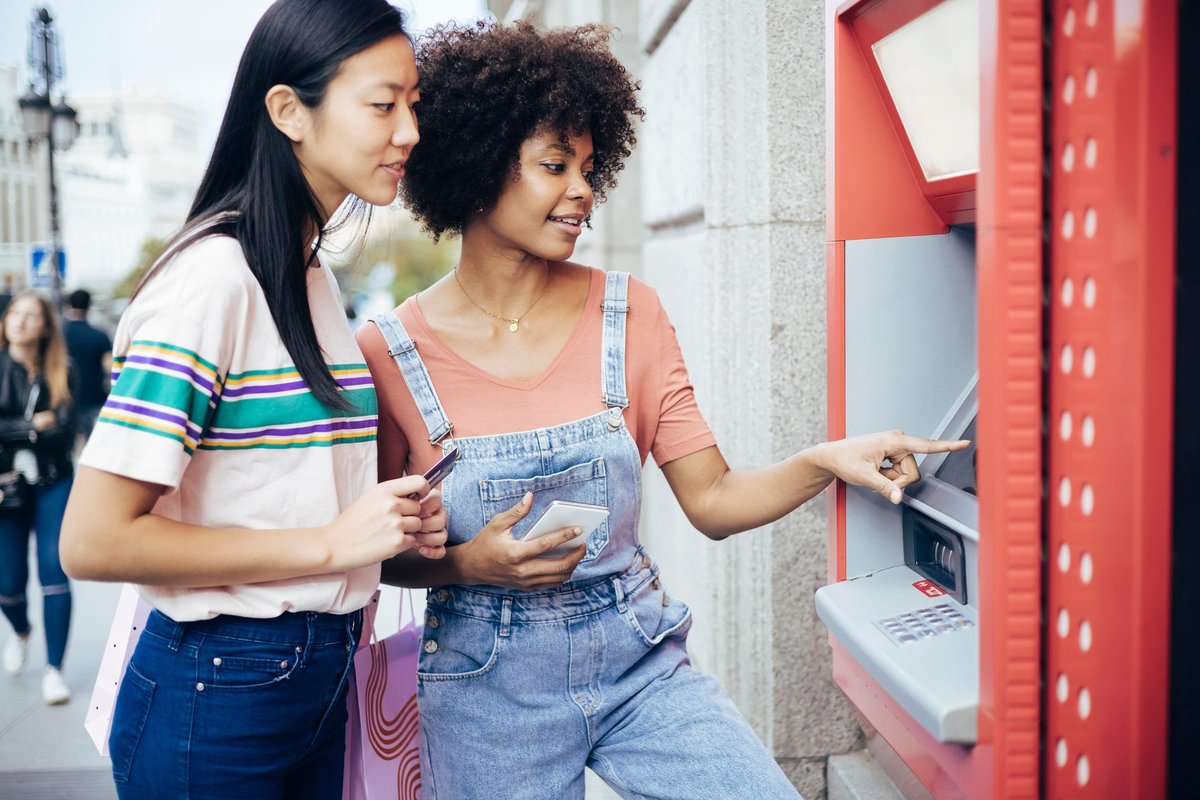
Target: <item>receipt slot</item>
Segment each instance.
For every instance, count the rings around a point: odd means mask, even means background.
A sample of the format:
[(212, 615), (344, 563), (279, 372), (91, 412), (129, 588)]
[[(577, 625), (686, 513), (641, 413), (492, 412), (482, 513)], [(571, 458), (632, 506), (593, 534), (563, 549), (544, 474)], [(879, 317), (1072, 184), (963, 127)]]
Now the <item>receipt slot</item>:
[(917, 436), (972, 439), (969, 450), (918, 458), (923, 477), (896, 506), (871, 491), (837, 484), (831, 511), (829, 584), (816, 592), (817, 613), (829, 629), (835, 677), (879, 747), (888, 749), (937, 797), (1017, 796), (1014, 785), (1036, 790), (1038, 777), (1041, 449), (1041, 52), (1040, 4), (975, 0), (869, 0), (829, 4), (830, 173), (827, 253), (829, 428), (835, 438), (897, 427)]

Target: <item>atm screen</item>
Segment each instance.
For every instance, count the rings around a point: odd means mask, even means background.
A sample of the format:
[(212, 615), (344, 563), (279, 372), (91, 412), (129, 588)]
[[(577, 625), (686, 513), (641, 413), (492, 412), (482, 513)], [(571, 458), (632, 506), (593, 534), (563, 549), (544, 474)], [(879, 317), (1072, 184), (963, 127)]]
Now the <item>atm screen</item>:
[(976, 426), (977, 416), (970, 421), (960, 438), (971, 439), (971, 444), (964, 450), (950, 453), (934, 474), (936, 478), (972, 495), (976, 495)]

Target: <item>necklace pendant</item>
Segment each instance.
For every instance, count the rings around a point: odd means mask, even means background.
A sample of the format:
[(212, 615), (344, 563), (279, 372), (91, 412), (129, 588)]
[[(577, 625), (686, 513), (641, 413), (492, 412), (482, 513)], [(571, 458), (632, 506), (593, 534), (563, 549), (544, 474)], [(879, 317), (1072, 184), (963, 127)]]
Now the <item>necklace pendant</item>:
[(508, 326), (508, 330), (511, 332), (517, 332), (519, 327), (519, 320), (513, 319), (515, 320), (511, 320)]

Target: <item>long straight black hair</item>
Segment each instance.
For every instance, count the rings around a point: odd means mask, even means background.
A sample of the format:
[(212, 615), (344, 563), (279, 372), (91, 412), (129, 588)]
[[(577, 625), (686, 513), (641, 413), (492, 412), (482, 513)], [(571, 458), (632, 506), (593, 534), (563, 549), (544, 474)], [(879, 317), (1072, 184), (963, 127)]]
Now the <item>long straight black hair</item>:
[[(264, 99), (272, 85), (290, 85), (304, 104), (313, 109), (321, 104), (327, 87), (344, 60), (388, 37), (405, 34), (403, 14), (386, 0), (277, 0), (258, 21), (242, 54), (214, 150), (183, 229), (173, 238), (159, 264), (206, 235), (223, 234), (237, 238), (252, 273), (260, 284), (280, 337), (306, 385), (324, 404), (345, 411), (348, 407), (320, 351), (308, 301), (306, 271), (314, 263), (327, 220), (293, 153), (291, 141), (272, 124)], [(303, 240), (307, 231), (316, 231), (316, 246), (310, 249)]]

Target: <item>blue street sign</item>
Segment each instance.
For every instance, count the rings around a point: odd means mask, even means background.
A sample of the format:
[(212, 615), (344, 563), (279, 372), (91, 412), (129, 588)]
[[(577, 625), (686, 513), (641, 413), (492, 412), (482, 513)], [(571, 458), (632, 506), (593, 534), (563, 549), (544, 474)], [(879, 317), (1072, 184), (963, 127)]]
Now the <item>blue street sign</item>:
[[(52, 247), (47, 243), (36, 243), (30, 246), (29, 277), (29, 284), (31, 288), (51, 288), (53, 284), (53, 278), (49, 261), (49, 254)], [(58, 264), (59, 286), (65, 285), (66, 279), (66, 254), (65, 249), (60, 249), (58, 253)]]

